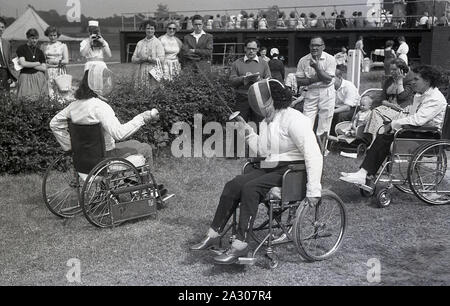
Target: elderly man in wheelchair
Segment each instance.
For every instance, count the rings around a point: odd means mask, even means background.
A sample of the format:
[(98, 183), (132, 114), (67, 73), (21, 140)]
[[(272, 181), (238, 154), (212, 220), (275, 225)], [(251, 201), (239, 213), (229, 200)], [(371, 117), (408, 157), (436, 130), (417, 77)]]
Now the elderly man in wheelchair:
[[(389, 178), (385, 181), (392, 183), (387, 189), (383, 189), (378, 195), (378, 204), (382, 207), (389, 205), (390, 199), (388, 191), (392, 185), (405, 192), (410, 192), (408, 177), (398, 178), (392, 178), (393, 167), (397, 165), (401, 167), (408, 164), (417, 148), (421, 145), (440, 138), (442, 128), (446, 113), (447, 105), (446, 99), (437, 87), (442, 79), (439, 71), (431, 66), (424, 65), (413, 69), (414, 74), (413, 87), (416, 93), (413, 103), (408, 110), (408, 115), (403, 118), (385, 122), (385, 125), (381, 127), (376, 138), (367, 152), (359, 171), (352, 173), (342, 172), (340, 179), (358, 185), (361, 189), (363, 195), (372, 195), (384, 169), (388, 169)], [(386, 157), (389, 157), (379, 174), (374, 183), (372, 181)], [(400, 175), (405, 172), (400, 169)]]
[[(305, 233), (304, 228), (296, 229), (292, 221), (283, 222), (302, 214), (303, 221), (309, 211), (315, 211), (318, 218), (319, 212), (320, 203), (324, 202), (324, 193), (322, 193), (321, 181), (323, 158), (308, 118), (296, 110), (289, 107), (292, 97), (292, 92), (277, 80), (263, 80), (252, 85), (249, 90), (249, 103), (253, 110), (265, 118), (260, 125), (260, 135), (256, 134), (253, 130), (241, 117), (237, 117), (240, 127), (250, 132), (246, 139), (251, 150), (266, 158), (259, 163), (255, 162), (248, 163), (243, 172), (225, 185), (214, 217), (206, 236), (198, 243), (189, 248), (196, 251), (216, 248), (214, 261), (218, 264), (231, 264), (236, 263), (253, 264), (256, 251), (263, 245), (268, 246), (267, 255), (271, 261), (271, 267), (275, 267), (277, 262), (273, 256), (272, 246), (274, 238), (273, 233), (275, 229), (284, 234), (292, 241), (292, 235), (304, 239), (300, 248), (323, 235), (325, 224), (320, 224), (318, 219), (314, 225), (314, 216), (310, 224), (312, 232)], [(342, 238), (344, 221), (342, 217), (339, 221), (342, 226), (339, 230), (338, 238), (330, 248), (314, 257), (314, 254), (306, 259), (316, 260), (324, 259), (336, 250)], [(257, 229), (265, 233), (260, 240), (256, 239), (260, 244), (251, 257), (246, 257), (249, 252), (248, 236), (257, 237)], [(229, 228), (233, 228), (232, 242), (229, 249), (217, 249)], [(288, 193), (280, 195), (272, 187), (282, 186), (282, 193), (288, 189), (299, 196), (288, 201), (282, 201), (289, 197)], [(266, 208), (265, 221), (258, 218), (258, 205), (265, 202)], [(293, 181), (288, 178), (289, 173), (300, 173), (300, 180)], [(339, 204), (340, 217), (345, 215), (341, 201)], [(233, 224), (226, 229), (227, 224), (233, 214)], [(236, 222), (236, 211), (239, 206), (239, 223)], [(300, 207), (308, 207), (299, 215)]]
[[(54, 116), (50, 123), (50, 127), (60, 145), (66, 153), (60, 156), (48, 169), (43, 181), (43, 189), (44, 201), (51, 212), (62, 218), (72, 217), (82, 211), (91, 223), (100, 227), (113, 226), (121, 222), (153, 213), (155, 210), (150, 208), (154, 202), (150, 198), (162, 197), (166, 191), (162, 185), (157, 185), (150, 171), (152, 152), (150, 145), (133, 140), (118, 142), (132, 135), (148, 122), (160, 118), (157, 109), (141, 113), (125, 124), (121, 124), (112, 109), (103, 97), (111, 91), (113, 86), (112, 72), (104, 66), (93, 65), (85, 74), (78, 89), (75, 94), (76, 100)], [(76, 197), (71, 196), (71, 191)]]

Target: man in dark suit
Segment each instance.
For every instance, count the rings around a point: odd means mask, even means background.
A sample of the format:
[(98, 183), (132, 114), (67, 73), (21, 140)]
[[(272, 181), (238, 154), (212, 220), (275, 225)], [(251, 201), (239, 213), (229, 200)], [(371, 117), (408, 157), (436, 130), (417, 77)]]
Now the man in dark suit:
[(194, 32), (187, 34), (184, 38), (183, 46), (184, 60), (186, 66), (193, 66), (196, 71), (196, 63), (198, 67), (204, 71), (211, 71), (211, 64), (213, 45), (213, 37), (211, 34), (203, 32), (203, 21), (201, 15), (195, 15), (192, 19), (194, 30)]
[(17, 74), (14, 67), (11, 56), (10, 49), (10, 43), (6, 40), (1, 38), (6, 27), (6, 23), (4, 19), (0, 16), (0, 91), (4, 90), (9, 91), (11, 81), (17, 81)]

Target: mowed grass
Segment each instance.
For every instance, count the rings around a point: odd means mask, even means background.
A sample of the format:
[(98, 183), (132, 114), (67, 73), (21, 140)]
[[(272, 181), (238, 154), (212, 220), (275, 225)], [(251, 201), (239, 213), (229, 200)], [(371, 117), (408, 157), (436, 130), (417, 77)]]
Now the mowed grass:
[(325, 158), (323, 186), (337, 193), (345, 203), (348, 220), (347, 232), (341, 248), (333, 257), (321, 262), (304, 262), (292, 244), (278, 246), (275, 250), (280, 258), (280, 265), (274, 272), (268, 269), (262, 252), (257, 255), (258, 261), (255, 266), (218, 266), (213, 263), (213, 255), (207, 251), (201, 252), (190, 252), (188, 247), (203, 237), (211, 221), (224, 184), (239, 173), (244, 160), (229, 160), (221, 158), (182, 158), (156, 157), (155, 175), (159, 183), (164, 183), (175, 196), (157, 216), (126, 223), (114, 229), (98, 229), (91, 225), (82, 215), (68, 220), (62, 220), (52, 215), (45, 207), (41, 193), (42, 175), (10, 176), (0, 176), (0, 285), (71, 285), (65, 277), (70, 268), (66, 264), (70, 258), (80, 259), (82, 285), (198, 285), (202, 286), (221, 285), (374, 285), (367, 282), (368, 260), (375, 257), (381, 264), (381, 285), (450, 285), (449, 206), (429, 206), (410, 196), (393, 191), (393, 205), (383, 209), (377, 208), (371, 200), (360, 197), (358, 189), (338, 180), (339, 171), (356, 170), (360, 161), (345, 158), (333, 153)]

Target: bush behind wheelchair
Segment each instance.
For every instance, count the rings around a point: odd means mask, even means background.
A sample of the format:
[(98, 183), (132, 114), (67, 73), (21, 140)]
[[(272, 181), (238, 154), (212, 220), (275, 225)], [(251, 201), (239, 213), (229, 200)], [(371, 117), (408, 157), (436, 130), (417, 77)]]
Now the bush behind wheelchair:
[(82, 213), (90, 223), (98, 227), (115, 227), (123, 222), (152, 215), (156, 215), (157, 207), (162, 207), (165, 201), (172, 197), (163, 186), (157, 184), (150, 167), (144, 160), (137, 160), (133, 163), (124, 158), (106, 158), (105, 143), (101, 124), (89, 125), (80, 125), (69, 122), (69, 131), (71, 138), (72, 151), (61, 154), (48, 168), (43, 179), (42, 190), (44, 201), (48, 209), (55, 215), (62, 218), (70, 218)]
[[(421, 200), (428, 204), (435, 205), (446, 204), (450, 204), (450, 176), (447, 172), (447, 162), (449, 149), (447, 140), (442, 139), (442, 132), (436, 128), (430, 127), (405, 126), (394, 133), (394, 139), (391, 146), (390, 154), (377, 174), (373, 177), (368, 177), (365, 185), (360, 185), (360, 194), (366, 197), (373, 197), (376, 193), (377, 205), (381, 208), (391, 205), (391, 191), (393, 186), (406, 194), (414, 194)], [(450, 127), (449, 116), (450, 110), (450, 106), (447, 107), (442, 131), (447, 131)], [(387, 186), (376, 192), (378, 182), (387, 183)]]
[[(292, 164), (284, 174), (282, 180), (282, 186), (272, 188), (259, 206), (256, 217), (250, 221), (249, 234), (258, 245), (249, 257), (240, 257), (238, 263), (252, 265), (256, 263), (256, 255), (263, 246), (266, 248), (265, 256), (268, 260), (269, 268), (276, 268), (279, 263), (278, 257), (274, 251), (274, 246), (293, 242), (300, 255), (307, 261), (315, 261), (327, 259), (338, 250), (343, 240), (347, 224), (346, 210), (342, 201), (334, 192), (323, 189), (321, 198), (316, 205), (312, 205), (305, 201), (307, 176), (305, 164)], [(220, 248), (227, 233), (231, 231), (230, 244), (235, 239), (237, 231), (237, 211), (235, 211), (231, 222), (221, 234)], [(242, 168), (242, 173), (245, 174), (260, 166), (261, 159), (255, 158), (248, 161)], [(219, 255), (224, 249), (212, 250)]]

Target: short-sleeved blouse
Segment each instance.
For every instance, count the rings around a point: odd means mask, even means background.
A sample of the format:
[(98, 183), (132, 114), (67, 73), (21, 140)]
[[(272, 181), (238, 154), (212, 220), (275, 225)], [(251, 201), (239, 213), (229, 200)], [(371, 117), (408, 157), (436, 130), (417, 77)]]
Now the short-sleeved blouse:
[[(31, 47), (27, 44), (25, 44), (18, 47), (16, 53), (19, 58), (24, 56), (25, 61), (30, 62), (35, 62), (46, 63), (45, 56), (42, 50), (38, 47)], [(31, 74), (39, 72), (39, 71), (33, 68), (22, 68), (21, 73), (27, 74)]]

